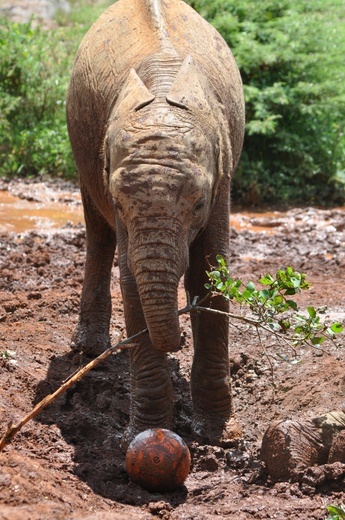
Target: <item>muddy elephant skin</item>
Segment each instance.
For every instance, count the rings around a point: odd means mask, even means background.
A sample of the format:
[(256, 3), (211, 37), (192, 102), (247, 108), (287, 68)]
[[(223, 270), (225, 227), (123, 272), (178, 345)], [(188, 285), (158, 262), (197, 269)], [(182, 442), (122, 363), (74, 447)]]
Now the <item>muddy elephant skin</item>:
[[(191, 299), (204, 296), (205, 271), (218, 253), (228, 257), (230, 196), (229, 182), (238, 162), (242, 146), (244, 129), (244, 107), (241, 79), (232, 54), (221, 36), (189, 6), (178, 0), (120, 0), (103, 13), (86, 35), (78, 51), (72, 73), (67, 98), (67, 116), (70, 138), (79, 175), (87, 232), (87, 253), (80, 316), (74, 339), (75, 347), (91, 355), (96, 355), (109, 346), (110, 296), (110, 275), (116, 244), (118, 248), (121, 284), (128, 337), (146, 328), (150, 331), (131, 352), (131, 406), (130, 423), (124, 438), (125, 446), (136, 433), (150, 427), (171, 427), (173, 398), (166, 353), (179, 348), (180, 340), (177, 300), (177, 289), (180, 278), (185, 275), (185, 285)], [(205, 315), (192, 317), (194, 349), (191, 383), (194, 411), (193, 421), (195, 433), (217, 443), (226, 430), (232, 415), (228, 357), (228, 325), (225, 317)], [(227, 302), (213, 299), (212, 306), (227, 311)]]

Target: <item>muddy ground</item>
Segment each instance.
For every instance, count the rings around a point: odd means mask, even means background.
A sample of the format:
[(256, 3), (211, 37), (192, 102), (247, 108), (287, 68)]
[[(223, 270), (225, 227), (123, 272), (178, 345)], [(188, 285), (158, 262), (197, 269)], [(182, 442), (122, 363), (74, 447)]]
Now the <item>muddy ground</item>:
[[(171, 493), (153, 494), (130, 482), (124, 469), (124, 457), (118, 444), (128, 420), (129, 392), (127, 352), (121, 351), (89, 374), (35, 419), (28, 423), (0, 455), (0, 520), (89, 519), (208, 519), (212, 518), (255, 519), (325, 519), (327, 505), (345, 503), (345, 474), (317, 485), (307, 473), (297, 482), (271, 483), (260, 460), (259, 451), (264, 431), (273, 420), (286, 418), (303, 419), (345, 408), (344, 334), (324, 353), (307, 349), (300, 353), (303, 363), (293, 366), (274, 359), (275, 348), (267, 347), (274, 370), (274, 386), (270, 365), (254, 332), (234, 321), (230, 332), (233, 391), (237, 416), (243, 425), (244, 436), (237, 448), (224, 448), (199, 445), (194, 441), (190, 428), (191, 406), (188, 386), (192, 354), (191, 331), (188, 316), (182, 316), (181, 321), (186, 345), (170, 358), (172, 378), (175, 386), (175, 429), (188, 443), (192, 456), (192, 469), (183, 488)], [(70, 354), (71, 336), (77, 320), (85, 257), (85, 232), (76, 188), (65, 183), (40, 185), (32, 183), (12, 182), (0, 185), (7, 203), (2, 204), (3, 215), (0, 227), (0, 351), (10, 353), (10, 357), (0, 359), (0, 427), (2, 431), (10, 420), (18, 421), (42, 398), (56, 389), (64, 379), (78, 368), (78, 360)], [(246, 281), (290, 265), (306, 273), (313, 286), (301, 300), (301, 305), (327, 306), (331, 319), (344, 321), (345, 295), (345, 209), (294, 208), (284, 212), (234, 212), (231, 224), (231, 274)], [(119, 284), (119, 273), (115, 262), (112, 281), (113, 316), (111, 326), (114, 341), (124, 326)], [(20, 203), (35, 210), (34, 216), (20, 229), (24, 216), (17, 213)], [(72, 221), (65, 223), (57, 216), (64, 211)], [(40, 221), (40, 210), (49, 212)], [(181, 284), (181, 306), (184, 298)]]

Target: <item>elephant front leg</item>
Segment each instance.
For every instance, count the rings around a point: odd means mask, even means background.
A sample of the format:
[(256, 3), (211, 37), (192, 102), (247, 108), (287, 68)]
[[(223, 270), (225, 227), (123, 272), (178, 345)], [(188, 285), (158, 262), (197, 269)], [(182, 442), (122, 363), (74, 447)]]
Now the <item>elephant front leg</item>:
[[(238, 422), (234, 419), (231, 392), (231, 386), (228, 347), (228, 338), (229, 330), (228, 317), (203, 311), (192, 314), (191, 318), (193, 331), (194, 345), (194, 357), (191, 376), (191, 389), (194, 409), (193, 426), (194, 431), (201, 441), (218, 445), (230, 444), (237, 438), (241, 436), (241, 428)], [(192, 245), (190, 252), (190, 266), (185, 278), (185, 284), (191, 300), (196, 297), (205, 298), (208, 293), (204, 286), (207, 281), (206, 270), (210, 270), (210, 263), (216, 265), (216, 254), (222, 254), (227, 260), (229, 231), (228, 222), (228, 212), (219, 219), (214, 219)], [(219, 297), (205, 299), (201, 305), (225, 312), (229, 312), (229, 305), (225, 298)]]
[[(193, 429), (198, 438), (203, 442), (218, 445), (232, 444), (235, 440), (241, 436), (241, 427), (234, 417), (231, 390), (231, 384), (228, 351), (228, 318), (204, 312), (198, 312), (192, 316), (192, 322), (194, 341), (194, 357), (191, 375), (191, 390), (193, 402)], [(227, 306), (218, 298), (211, 301), (204, 301), (203, 306), (227, 312)], [(200, 290), (194, 294), (197, 295), (202, 294)]]
[[(138, 433), (150, 428), (165, 428), (170, 429), (172, 425), (173, 409), (173, 394), (171, 378), (166, 354), (156, 349), (153, 345), (147, 332), (136, 340), (137, 346), (130, 349), (130, 374), (131, 384), (130, 407), (130, 417), (129, 424), (122, 438), (122, 447), (125, 451), (129, 444)], [(128, 338), (146, 329), (146, 325), (135, 280), (127, 265), (127, 238), (123, 229), (119, 233), (119, 258), (121, 287), (123, 299), (127, 333)], [(118, 229), (122, 227), (119, 223)]]
[(131, 349), (130, 356), (130, 369), (131, 385), (130, 408), (130, 421), (122, 439), (122, 447), (125, 451), (129, 444), (138, 433), (150, 428), (161, 428), (172, 429), (173, 404), (172, 389), (170, 374), (167, 363), (166, 354), (158, 352), (152, 345), (147, 337), (138, 341), (138, 346)]
[(116, 244), (115, 232), (93, 206), (91, 200), (84, 195), (83, 197), (86, 226), (87, 248), (84, 278), (81, 300), (79, 320), (73, 338), (72, 347), (91, 356), (97, 356), (110, 346), (109, 330), (111, 311), (110, 278)]

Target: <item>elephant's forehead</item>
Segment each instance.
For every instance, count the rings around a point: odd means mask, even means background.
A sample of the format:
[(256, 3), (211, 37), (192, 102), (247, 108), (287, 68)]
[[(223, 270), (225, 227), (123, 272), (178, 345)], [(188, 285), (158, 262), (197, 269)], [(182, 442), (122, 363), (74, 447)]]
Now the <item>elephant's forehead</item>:
[(176, 167), (176, 163), (186, 160), (199, 163), (209, 163), (214, 154), (210, 140), (206, 138), (204, 130), (191, 122), (189, 115), (182, 112), (177, 118), (173, 110), (164, 110), (154, 114), (137, 114), (122, 125), (117, 121), (113, 124), (108, 136), (108, 145), (118, 165), (125, 163), (172, 161), (171, 167)]
[(130, 134), (135, 138), (137, 134), (170, 136), (175, 137), (182, 133), (185, 134), (193, 130), (196, 126), (194, 115), (184, 110), (169, 106), (167, 103), (154, 102), (154, 103), (137, 111), (133, 111), (127, 114), (119, 113), (115, 115), (109, 126), (109, 134), (114, 136), (121, 131)]

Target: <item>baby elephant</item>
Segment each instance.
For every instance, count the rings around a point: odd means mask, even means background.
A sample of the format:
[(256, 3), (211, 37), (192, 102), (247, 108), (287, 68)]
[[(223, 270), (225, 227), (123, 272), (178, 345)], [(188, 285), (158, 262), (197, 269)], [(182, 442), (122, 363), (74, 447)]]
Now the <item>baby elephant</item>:
[[(120, 0), (102, 14), (86, 35), (79, 48), (71, 76), (67, 99), (68, 130), (79, 175), (87, 232), (87, 253), (79, 322), (75, 334), (75, 346), (89, 355), (97, 355), (109, 346), (109, 326), (111, 310), (110, 278), (116, 244), (118, 248), (122, 296), (128, 337), (146, 328), (148, 332), (130, 352), (131, 372), (131, 397), (130, 422), (124, 437), (125, 447), (138, 432), (151, 427), (171, 427), (173, 398), (166, 354), (180, 348), (180, 334), (177, 301), (178, 282), (183, 275), (190, 298), (205, 296), (205, 272), (218, 254), (228, 257), (230, 197), (229, 183), (240, 156), (244, 131), (244, 102), (240, 75), (230, 50), (220, 35), (188, 5), (179, 0)], [(230, 435), (232, 416), (229, 373), (227, 317), (204, 313), (192, 316), (194, 347), (191, 384), (194, 411), (193, 425), (196, 436), (215, 444)], [(228, 303), (221, 298), (212, 300), (212, 307), (227, 312)]]

